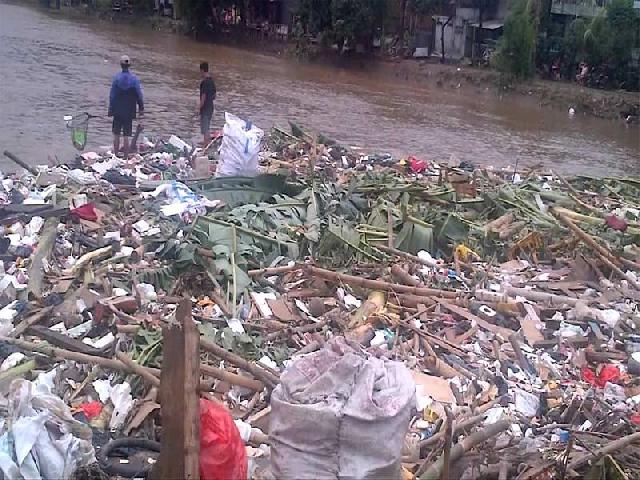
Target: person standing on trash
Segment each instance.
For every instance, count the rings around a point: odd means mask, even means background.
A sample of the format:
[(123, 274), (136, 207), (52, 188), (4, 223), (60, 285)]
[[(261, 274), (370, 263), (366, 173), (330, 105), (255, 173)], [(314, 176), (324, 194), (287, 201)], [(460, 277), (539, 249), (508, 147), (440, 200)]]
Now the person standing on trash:
[(200, 118), (200, 122), (201, 132), (203, 136), (203, 146), (206, 146), (210, 139), (210, 127), (214, 111), (214, 101), (216, 97), (216, 87), (209, 71), (209, 64), (203, 61), (200, 65), (200, 71), (202, 79), (200, 83), (200, 97), (198, 111)]
[[(110, 91), (108, 116), (113, 117), (112, 130), (114, 137), (113, 153), (116, 155), (121, 151), (126, 158), (129, 152), (129, 142), (132, 135), (132, 127), (133, 121), (136, 117), (136, 105), (138, 109), (139, 115), (141, 122), (144, 115), (144, 109), (143, 96), (140, 82), (136, 75), (130, 72), (131, 61), (127, 55), (123, 55), (120, 59), (121, 72), (115, 75)], [(120, 136), (123, 136), (122, 150), (120, 150)]]

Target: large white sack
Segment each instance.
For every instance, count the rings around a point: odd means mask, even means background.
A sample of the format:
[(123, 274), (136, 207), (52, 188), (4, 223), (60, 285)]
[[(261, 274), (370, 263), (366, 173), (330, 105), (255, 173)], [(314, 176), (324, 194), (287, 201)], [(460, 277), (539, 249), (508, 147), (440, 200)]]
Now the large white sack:
[(401, 452), (415, 402), (415, 383), (409, 371), (402, 363), (368, 356), (358, 347), (339, 337), (327, 343), (323, 349), (298, 360), (282, 374), (280, 383), (272, 393), (270, 422), (271, 462), (273, 475), (280, 480), (317, 479), (401, 479)]
[(251, 122), (247, 122), (232, 114), (225, 112), (225, 124), (223, 130), (223, 139), (220, 151), (218, 166), (216, 172), (216, 177), (227, 176), (255, 176), (258, 171), (258, 164), (261, 142), (264, 136), (264, 131), (255, 126)]

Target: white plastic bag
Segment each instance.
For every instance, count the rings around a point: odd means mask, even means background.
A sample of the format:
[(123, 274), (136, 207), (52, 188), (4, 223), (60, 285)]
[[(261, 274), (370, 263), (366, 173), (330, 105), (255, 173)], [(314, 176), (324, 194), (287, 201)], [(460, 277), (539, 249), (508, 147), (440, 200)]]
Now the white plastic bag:
[(58, 479), (67, 478), (79, 467), (88, 465), (96, 461), (91, 441), (92, 433), (90, 427), (74, 419), (67, 405), (58, 397), (38, 389), (35, 384), (23, 379), (17, 379), (12, 382), (7, 400), (8, 414), (0, 431), (0, 478), (7, 480), (20, 480), (26, 478)]
[(261, 144), (264, 135), (264, 131), (255, 126), (251, 122), (245, 121), (225, 111), (225, 123), (223, 131), (224, 135), (221, 147), (219, 161), (216, 173), (216, 177), (227, 176), (256, 176), (258, 169), (258, 163)]

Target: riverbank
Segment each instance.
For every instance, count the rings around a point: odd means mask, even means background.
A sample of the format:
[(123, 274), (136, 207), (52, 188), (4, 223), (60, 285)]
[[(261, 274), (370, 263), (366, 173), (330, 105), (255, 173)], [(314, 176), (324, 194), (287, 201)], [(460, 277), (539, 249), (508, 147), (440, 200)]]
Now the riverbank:
[(580, 114), (569, 117), (565, 108), (545, 108), (534, 96), (509, 93), (497, 96), (495, 87), (467, 84), (456, 89), (453, 81), (439, 87), (434, 79), (396, 77), (403, 71), (395, 63), (337, 58), (313, 62), (301, 62), (255, 49), (200, 42), (186, 36), (78, 15), (73, 18), (22, 3), (0, 1), (0, 53), (6, 73), (3, 85), (4, 102), (0, 117), (0, 144), (35, 166), (48, 163), (48, 157), (72, 158), (76, 155), (62, 116), (85, 111), (97, 116), (89, 122), (88, 149), (94, 149), (111, 142), (111, 122), (106, 116), (109, 88), (121, 54), (128, 54), (142, 83), (147, 111), (144, 134), (153, 138), (168, 130), (187, 140), (201, 137), (194, 109), (199, 81), (198, 64), (204, 60), (209, 61), (218, 89), (214, 126), (220, 129), (225, 110), (249, 119), (267, 132), (272, 126), (287, 127), (290, 120), (349, 146), (366, 147), (369, 153), (387, 153), (398, 159), (412, 155), (432, 162), (463, 161), (494, 167), (544, 165), (562, 173), (581, 172), (596, 175), (640, 174), (638, 161), (638, 131), (623, 124)]
[(502, 85), (499, 71), (487, 68), (437, 63), (430, 61), (408, 60), (382, 61), (384, 65), (397, 80), (428, 86), (435, 86), (446, 89), (479, 89), (494, 89), (500, 94), (514, 94), (535, 98), (541, 106), (567, 111), (572, 107), (577, 115), (587, 115), (605, 119), (624, 121), (628, 114), (637, 117), (640, 112), (640, 94), (636, 92), (601, 90), (583, 87), (572, 82), (536, 79), (507, 86)]
[[(535, 98), (541, 106), (567, 111), (572, 107), (577, 114), (624, 122), (630, 114), (637, 124), (640, 111), (640, 95), (635, 92), (601, 90), (583, 87), (571, 82), (536, 79), (504, 86), (498, 71), (487, 68), (466, 66), (462, 64), (442, 64), (434, 60), (393, 59), (383, 58), (340, 58), (333, 55), (323, 55), (314, 60), (305, 60), (343, 68), (368, 70), (373, 68), (378, 73), (397, 82), (409, 83), (415, 86), (436, 87), (446, 89), (484, 89), (495, 90), (498, 95), (514, 94)], [(81, 7), (65, 7), (59, 12), (75, 17), (89, 15), (108, 22), (119, 23), (180, 35), (186, 35), (198, 41), (212, 42), (239, 47), (266, 54), (280, 56), (292, 56), (289, 44), (279, 41), (264, 41), (258, 42), (226, 32), (213, 36), (197, 35), (182, 21), (156, 15), (132, 15), (114, 12), (103, 7), (93, 11)]]

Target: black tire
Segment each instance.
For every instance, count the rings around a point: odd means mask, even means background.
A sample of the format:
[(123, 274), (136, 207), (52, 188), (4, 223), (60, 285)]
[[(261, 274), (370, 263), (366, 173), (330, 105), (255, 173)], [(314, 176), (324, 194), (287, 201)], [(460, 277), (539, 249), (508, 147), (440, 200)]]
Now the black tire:
[(111, 460), (109, 456), (111, 452), (121, 448), (129, 448), (154, 452), (160, 452), (161, 447), (159, 442), (146, 439), (134, 438), (120, 438), (112, 441), (106, 444), (99, 452), (97, 456), (100, 467), (110, 475), (116, 475), (128, 478), (141, 477), (146, 478), (154, 465), (149, 464), (141, 468), (137, 465), (116, 463)]

